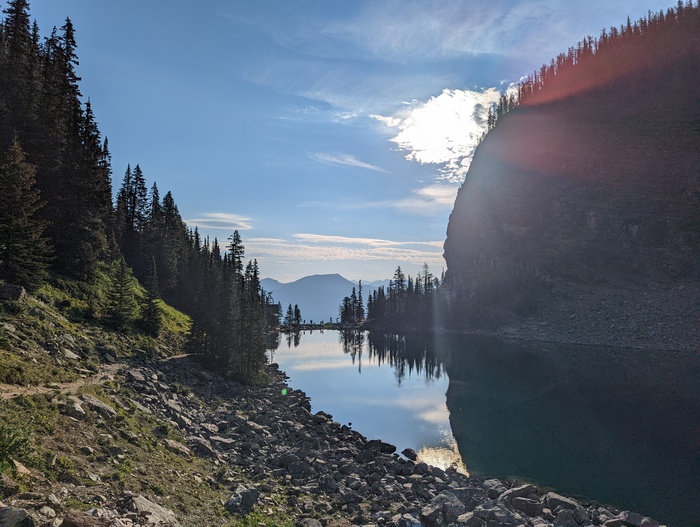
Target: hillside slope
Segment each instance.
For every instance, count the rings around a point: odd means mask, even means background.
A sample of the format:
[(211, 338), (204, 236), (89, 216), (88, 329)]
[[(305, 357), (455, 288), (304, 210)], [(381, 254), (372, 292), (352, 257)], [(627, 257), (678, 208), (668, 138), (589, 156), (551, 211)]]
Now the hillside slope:
[(691, 17), (650, 34), (633, 36), (558, 75), (538, 93), (502, 117), (480, 145), (451, 215), (445, 244), (446, 278), (451, 294), (453, 327), (484, 329), (523, 337), (574, 342), (669, 348), (697, 347), (700, 310), (700, 65), (699, 17), (694, 7)]

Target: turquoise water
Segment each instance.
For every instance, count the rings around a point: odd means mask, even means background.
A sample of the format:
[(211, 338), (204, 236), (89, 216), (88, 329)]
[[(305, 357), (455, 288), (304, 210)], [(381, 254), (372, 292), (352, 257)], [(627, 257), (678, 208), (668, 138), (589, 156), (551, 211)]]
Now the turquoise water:
[(369, 438), (380, 438), (402, 448), (413, 447), (426, 462), (443, 467), (452, 464), (481, 475), (530, 481), (584, 499), (640, 512), (674, 527), (700, 526), (700, 354), (554, 345), (532, 345), (461, 336), (402, 337), (361, 334), (344, 341), (338, 332), (303, 334), (297, 346), (283, 341), (272, 357), (290, 377), (290, 386), (304, 390), (311, 398), (314, 411), (324, 410)]

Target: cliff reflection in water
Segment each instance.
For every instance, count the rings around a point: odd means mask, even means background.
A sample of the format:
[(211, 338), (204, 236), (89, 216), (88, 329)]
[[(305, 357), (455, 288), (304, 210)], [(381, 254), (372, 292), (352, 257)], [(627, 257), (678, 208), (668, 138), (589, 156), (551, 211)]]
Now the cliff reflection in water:
[[(318, 396), (308, 391), (318, 408), (349, 415), (362, 433), (417, 450), (426, 445), (421, 458), (432, 465), (447, 466), (461, 457), (470, 473), (529, 481), (572, 495), (648, 515), (675, 527), (695, 525), (700, 515), (700, 393), (700, 354), (545, 344), (527, 344), (458, 335), (398, 335), (354, 332), (339, 335), (336, 341), (344, 353), (324, 347), (323, 354), (301, 356), (301, 351), (313, 343), (302, 341), (298, 349), (299, 371), (312, 368), (301, 360), (314, 361), (315, 376), (302, 378), (290, 371), (295, 383), (302, 389), (323, 387)], [(352, 370), (329, 364), (332, 355), (341, 357)], [(442, 449), (440, 463), (429, 458), (433, 446)], [(446, 389), (446, 406), (439, 400)]]
[[(700, 356), (696, 354), (547, 344), (519, 344), (492, 339), (451, 335), (420, 338), (418, 348), (407, 343), (405, 348), (414, 350), (410, 359), (395, 358), (391, 350), (385, 351), (399, 367), (424, 368), (426, 372), (446, 372), (449, 377), (447, 401), (452, 431), (463, 459), (472, 472), (503, 478), (511, 477), (553, 487), (565, 493), (637, 511), (673, 525), (694, 525), (700, 515), (700, 405)], [(427, 359), (427, 365), (418, 365), (421, 355)]]

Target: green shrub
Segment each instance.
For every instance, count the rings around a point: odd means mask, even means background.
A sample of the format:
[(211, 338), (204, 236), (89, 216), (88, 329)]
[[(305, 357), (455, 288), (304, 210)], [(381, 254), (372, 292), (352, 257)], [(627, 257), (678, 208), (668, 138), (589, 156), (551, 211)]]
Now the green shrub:
[(25, 457), (30, 453), (31, 445), (29, 435), (24, 429), (10, 427), (0, 423), (0, 474), (12, 466), (12, 459), (21, 459)]

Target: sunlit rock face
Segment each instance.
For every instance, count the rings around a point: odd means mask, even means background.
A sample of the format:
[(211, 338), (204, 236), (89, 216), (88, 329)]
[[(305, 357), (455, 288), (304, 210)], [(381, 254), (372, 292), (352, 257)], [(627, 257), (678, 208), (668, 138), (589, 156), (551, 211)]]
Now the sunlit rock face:
[[(611, 52), (575, 66), (569, 79), (565, 75), (501, 119), (479, 146), (451, 216), (445, 241), (446, 279), (452, 297), (448, 326), (499, 329), (526, 336), (537, 336), (533, 327), (558, 326), (562, 340), (637, 345), (629, 338), (687, 341), (680, 324), (699, 329), (700, 309), (700, 165), (700, 42), (670, 33), (618, 56)], [(591, 326), (597, 327), (600, 334), (590, 338)], [(677, 329), (663, 328), (676, 323)]]

